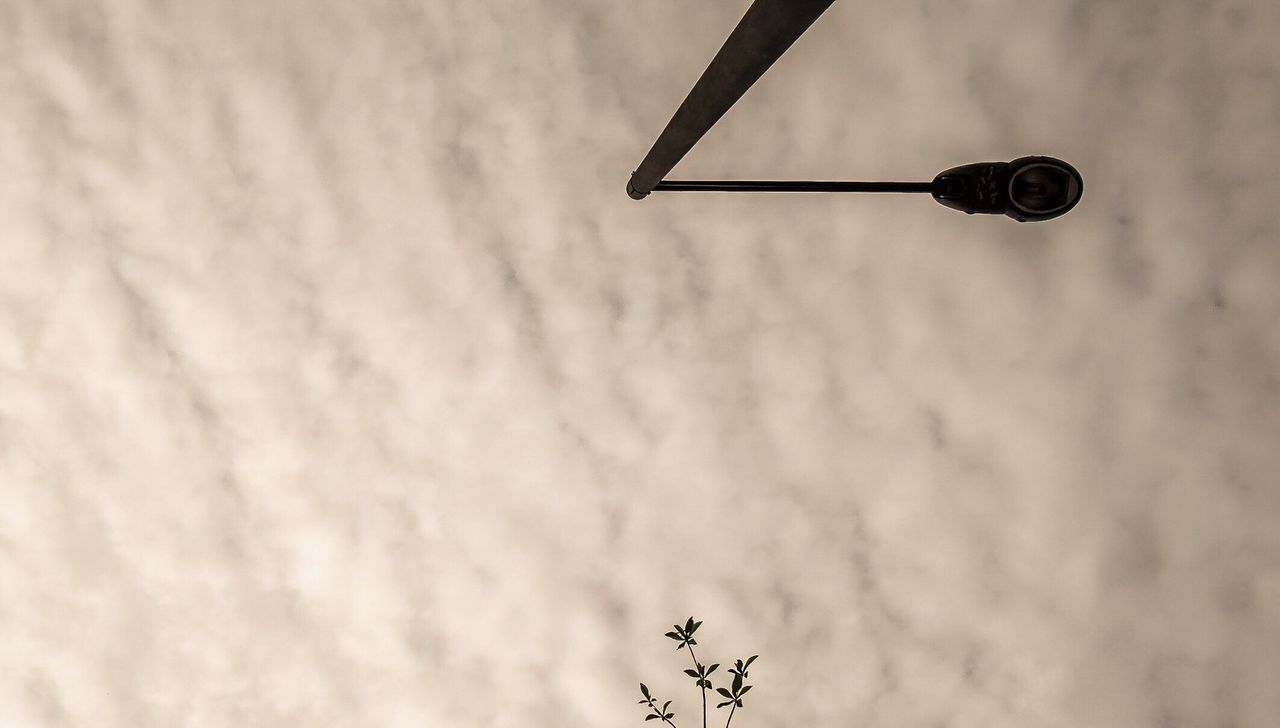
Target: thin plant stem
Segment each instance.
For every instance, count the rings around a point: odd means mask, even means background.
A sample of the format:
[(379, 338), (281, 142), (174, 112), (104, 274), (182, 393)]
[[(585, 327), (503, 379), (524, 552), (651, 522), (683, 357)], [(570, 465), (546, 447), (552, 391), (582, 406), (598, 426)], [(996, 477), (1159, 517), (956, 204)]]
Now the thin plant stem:
[[(703, 675), (699, 681), (703, 683), (701, 687), (702, 699), (703, 728), (707, 727), (706, 702), (706, 689), (705, 685), (706, 679)], [(691, 656), (695, 664), (695, 668), (701, 676), (702, 672), (701, 666), (695, 656), (691, 645), (687, 645)]]
[(730, 713), (726, 722), (725, 728), (729, 728), (734, 712), (737, 706), (735, 701), (731, 708)]

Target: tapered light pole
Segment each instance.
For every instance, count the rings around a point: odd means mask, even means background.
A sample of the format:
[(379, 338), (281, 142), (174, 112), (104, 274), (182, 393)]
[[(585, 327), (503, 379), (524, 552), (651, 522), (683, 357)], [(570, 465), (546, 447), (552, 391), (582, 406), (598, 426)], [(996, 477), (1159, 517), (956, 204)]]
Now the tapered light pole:
[(628, 182), (627, 193), (638, 201), (654, 192), (836, 192), (929, 193), (941, 204), (967, 213), (1003, 214), (1021, 222), (1047, 220), (1065, 214), (1080, 201), (1084, 181), (1076, 169), (1062, 160), (1044, 156), (1024, 157), (1008, 162), (987, 162), (952, 168), (937, 175), (931, 182), (763, 181), (759, 180), (665, 180), (665, 176), (800, 36), (833, 4), (834, 0), (755, 0), (675, 113)]
[(632, 176), (628, 184), (628, 192), (633, 199), (643, 199), (709, 130), (813, 23), (835, 0), (756, 0), (720, 49)]

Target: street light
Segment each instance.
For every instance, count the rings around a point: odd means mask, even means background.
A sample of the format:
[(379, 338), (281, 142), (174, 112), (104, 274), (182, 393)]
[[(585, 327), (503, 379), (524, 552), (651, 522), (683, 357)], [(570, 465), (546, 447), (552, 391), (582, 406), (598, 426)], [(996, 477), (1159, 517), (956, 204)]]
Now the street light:
[(628, 182), (627, 190), (632, 199), (641, 200), (654, 191), (679, 192), (702, 191), (737, 192), (871, 192), (928, 193), (942, 205), (968, 213), (1003, 214), (1021, 222), (1049, 220), (1067, 213), (1080, 201), (1083, 190), (1083, 178), (1073, 166), (1056, 158), (1041, 156), (1024, 157), (1008, 162), (986, 162), (955, 167), (939, 174), (930, 182), (765, 181), (757, 180), (665, 180), (666, 175), (720, 118), (817, 19), (835, 0), (755, 0), (685, 99)]

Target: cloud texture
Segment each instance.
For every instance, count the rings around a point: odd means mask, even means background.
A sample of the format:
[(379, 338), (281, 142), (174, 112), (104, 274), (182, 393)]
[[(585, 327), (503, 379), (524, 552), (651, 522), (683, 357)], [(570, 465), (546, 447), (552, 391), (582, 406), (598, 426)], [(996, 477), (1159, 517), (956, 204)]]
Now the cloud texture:
[(283, 726), (613, 726), (639, 723), (638, 680), (674, 698), (682, 727), (694, 726), (696, 705), (664, 626), (695, 613), (712, 660), (757, 654), (755, 699), (734, 726), (1227, 726), (1269, 728), (1280, 713), (1280, 218), (1280, 5), (1259, 1), (839, 2), (676, 170), (683, 177), (926, 179), (954, 164), (1046, 153), (1072, 161), (1086, 177), (1085, 201), (1065, 218), (1038, 226), (961, 215), (914, 197), (677, 195), (630, 201), (624, 182), (747, 3), (401, 0), (151, 1), (2, 0), (0, 25), (0, 726)]

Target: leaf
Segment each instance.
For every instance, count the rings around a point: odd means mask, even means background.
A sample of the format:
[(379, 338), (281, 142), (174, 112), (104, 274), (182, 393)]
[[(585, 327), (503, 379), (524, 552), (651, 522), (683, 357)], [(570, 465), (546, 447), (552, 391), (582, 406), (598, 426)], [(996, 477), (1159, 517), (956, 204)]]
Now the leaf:
[(664, 721), (665, 720), (669, 720), (674, 717), (674, 713), (668, 713), (663, 716)]
[(725, 688), (722, 687), (717, 689), (717, 692), (722, 696), (728, 698), (733, 698), (732, 694)]
[(742, 677), (739, 675), (734, 678), (732, 685), (732, 690), (735, 694), (738, 693), (742, 686)]
[(732, 700), (728, 701), (727, 701), (717, 704), (716, 708), (721, 708), (732, 704), (734, 702)]
[(714, 663), (710, 667), (706, 669), (704, 675), (709, 675), (713, 672), (720, 666), (719, 663)]
[(668, 632), (663, 635), (674, 640), (680, 640), (681, 638), (677, 633), (673, 632)]
[(736, 703), (736, 707), (744, 707), (743, 703), (741, 700), (737, 700)]
[(746, 685), (738, 694), (739, 698), (744, 695), (754, 686), (750, 685)]
[(644, 683), (640, 683), (640, 688), (642, 693), (646, 698), (650, 698), (650, 692), (648, 688)]
[(700, 625), (703, 623), (700, 621), (695, 623), (694, 623), (692, 628), (690, 632), (696, 631)]
[(668, 707), (671, 703), (673, 701), (668, 700), (663, 706), (662, 708), (662, 712), (666, 712)]
[(689, 617), (686, 623), (684, 628), (686, 632), (691, 632), (695, 629), (693, 617)]
[(685, 669), (684, 672), (685, 674), (695, 678), (701, 677), (699, 673), (692, 669)]
[(647, 721), (651, 720), (658, 719), (661, 717), (657, 715), (649, 715), (644, 719)]
[(753, 655), (753, 656), (749, 658), (746, 662), (744, 666), (744, 669), (750, 666), (751, 663), (756, 660), (759, 656), (760, 655)]
[(696, 640), (690, 639), (686, 640), (690, 645), (694, 645), (698, 644)]

